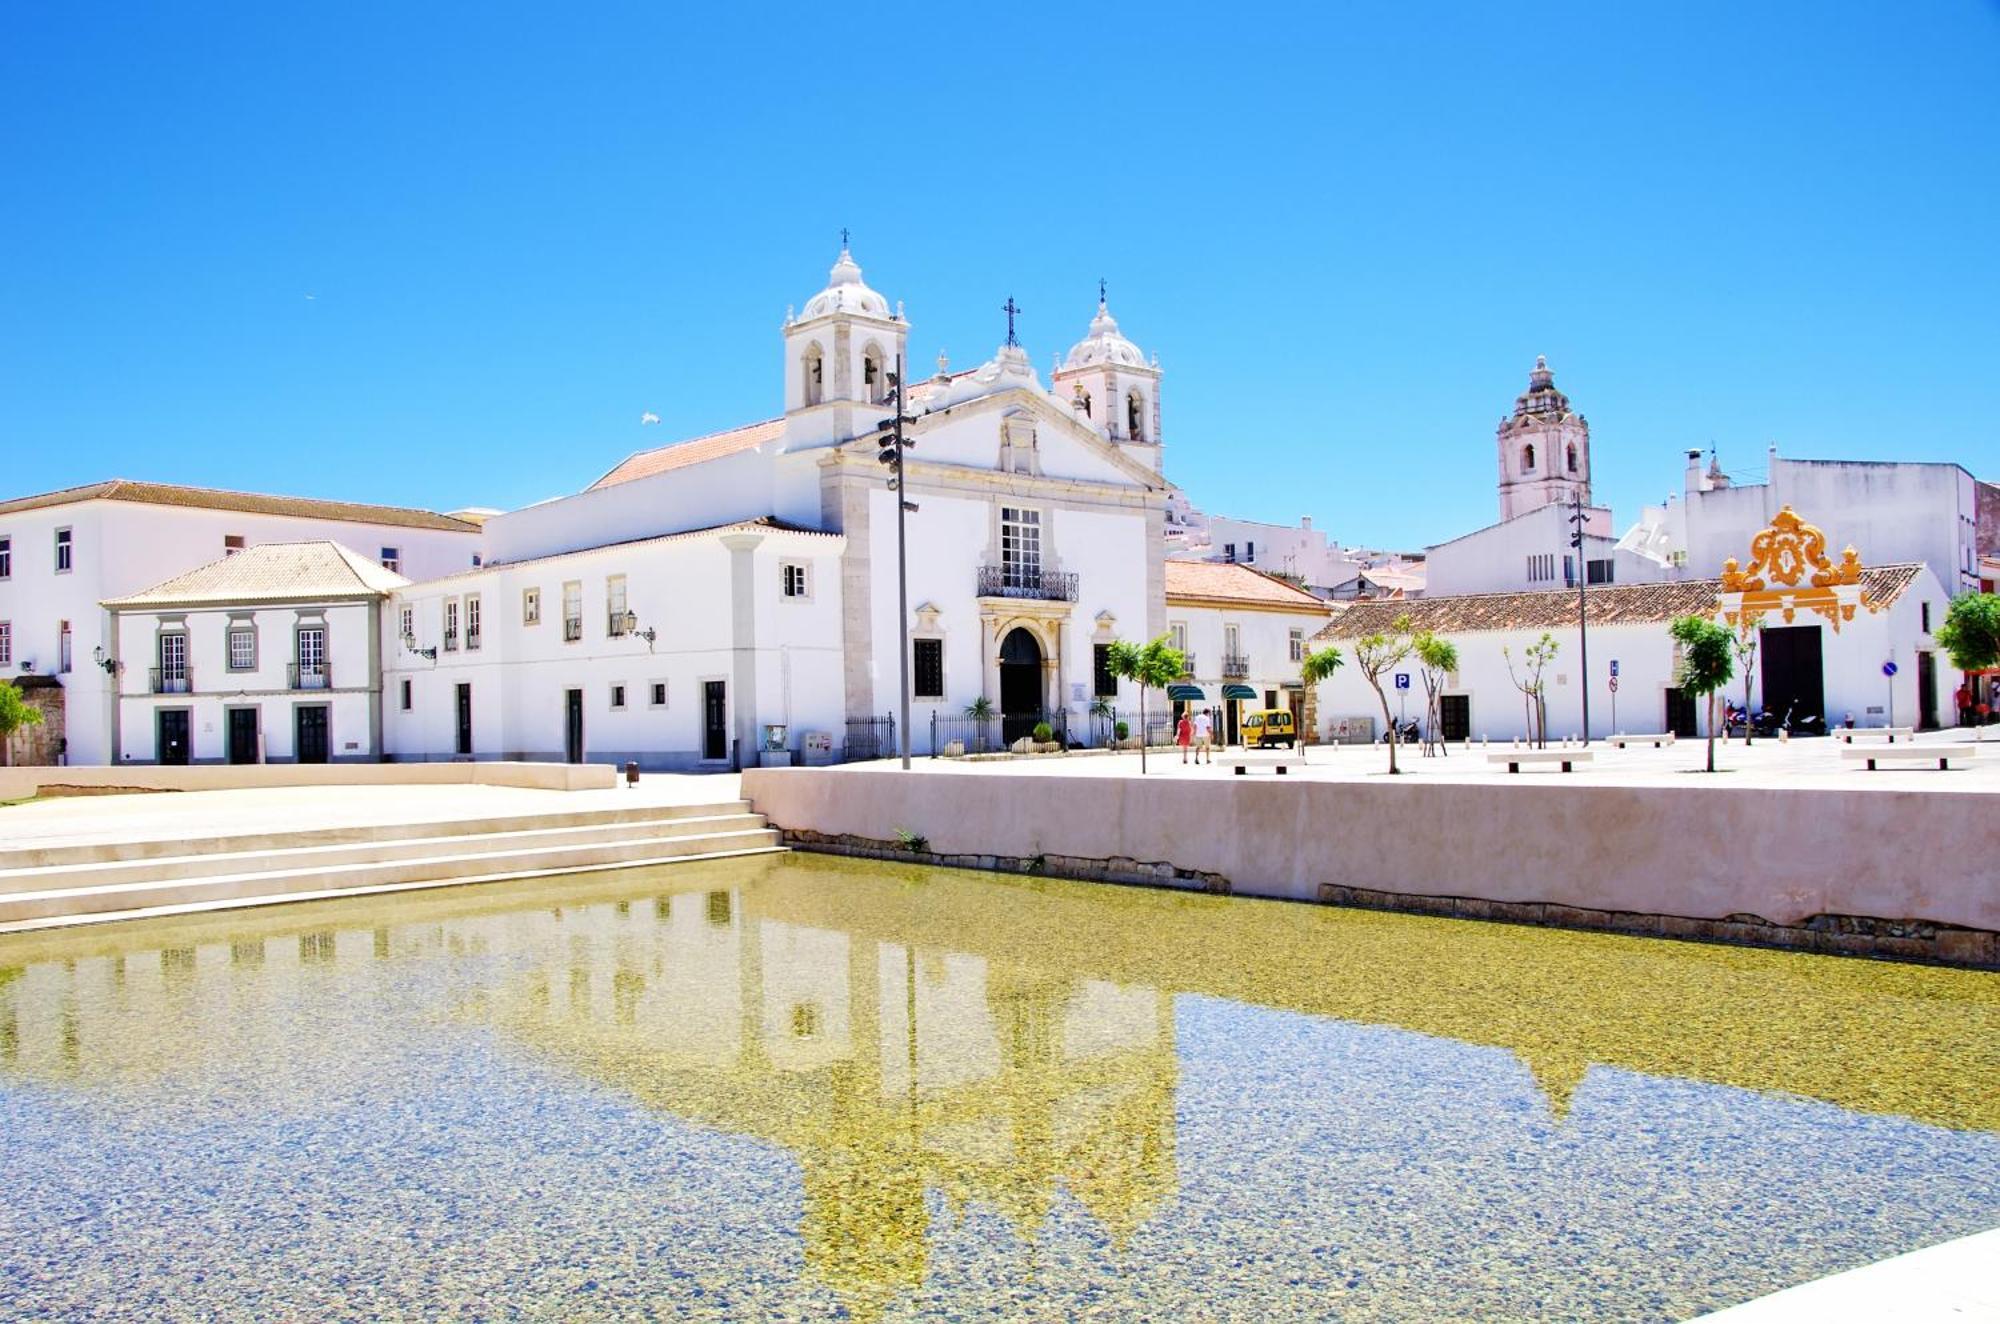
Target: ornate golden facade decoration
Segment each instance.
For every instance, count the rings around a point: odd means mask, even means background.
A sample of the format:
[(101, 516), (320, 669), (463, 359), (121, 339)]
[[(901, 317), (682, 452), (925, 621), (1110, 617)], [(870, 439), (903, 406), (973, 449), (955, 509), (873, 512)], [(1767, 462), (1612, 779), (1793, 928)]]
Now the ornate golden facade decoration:
[(1855, 547), (1846, 547), (1837, 565), (1827, 558), (1825, 533), (1785, 505), (1767, 528), (1752, 537), (1750, 564), (1745, 568), (1733, 557), (1726, 560), (1722, 571), (1719, 610), (1723, 619), (1744, 634), (1760, 626), (1766, 614), (1776, 610), (1789, 625), (1803, 609), (1823, 616), (1837, 632), (1844, 621), (1852, 621), (1857, 609), (1878, 610), (1861, 588), (1862, 563)]

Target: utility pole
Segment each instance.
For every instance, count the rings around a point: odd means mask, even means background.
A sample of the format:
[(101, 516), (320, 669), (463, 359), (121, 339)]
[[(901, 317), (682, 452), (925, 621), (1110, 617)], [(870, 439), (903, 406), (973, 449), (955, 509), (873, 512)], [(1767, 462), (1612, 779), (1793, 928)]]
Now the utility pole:
[(899, 745), (901, 770), (910, 771), (911, 668), (907, 574), (906, 528), (907, 514), (919, 508), (906, 498), (904, 452), (915, 444), (905, 437), (905, 423), (916, 421), (906, 413), (903, 357), (898, 353), (894, 374), (890, 377), (888, 395), (896, 413), (880, 425), (887, 430), (880, 442), (879, 461), (892, 470), (887, 486), (897, 495), (898, 613), (900, 659), (899, 672)]
[(1569, 518), (1572, 525), (1571, 544), (1576, 554), (1577, 583), (1579, 600), (1579, 659), (1583, 741), (1586, 746), (1590, 743), (1589, 691), (1587, 639), (1587, 581), (1588, 575), (1585, 548), (1585, 515), (1581, 500), (1581, 489), (1572, 492), (1572, 511)]

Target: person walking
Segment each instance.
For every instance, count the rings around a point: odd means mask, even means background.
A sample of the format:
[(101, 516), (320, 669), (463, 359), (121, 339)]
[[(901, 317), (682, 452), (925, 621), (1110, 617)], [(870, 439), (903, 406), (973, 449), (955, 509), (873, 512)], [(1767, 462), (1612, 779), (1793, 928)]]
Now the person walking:
[(1184, 765), (1188, 763), (1189, 750), (1193, 737), (1193, 723), (1185, 709), (1179, 717), (1176, 727), (1176, 742), (1180, 747)]
[(1193, 720), (1193, 738), (1197, 764), (1205, 761), (1212, 764), (1211, 738), (1213, 731), (1212, 721), (1208, 710), (1204, 709), (1197, 714)]

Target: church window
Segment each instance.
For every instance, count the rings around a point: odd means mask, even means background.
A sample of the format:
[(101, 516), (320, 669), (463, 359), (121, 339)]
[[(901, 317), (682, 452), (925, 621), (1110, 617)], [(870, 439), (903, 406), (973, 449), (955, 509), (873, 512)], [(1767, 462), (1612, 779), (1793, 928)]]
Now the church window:
[(863, 354), (863, 381), (866, 398), (872, 403), (882, 403), (886, 398), (886, 376), (882, 364), (881, 352), (872, 344)]
[(819, 345), (815, 343), (808, 347), (803, 360), (804, 388), (804, 404), (817, 405), (823, 400), (823, 355)]
[(1524, 473), (1530, 473), (1534, 470), (1536, 458), (1534, 444), (1527, 444), (1522, 448), (1521, 457), (1521, 468)]
[(1127, 398), (1127, 413), (1128, 435), (1131, 440), (1144, 441), (1143, 413), (1144, 409), (1143, 397), (1136, 391), (1132, 391)]
[(942, 658), (942, 639), (917, 639), (912, 641), (913, 696), (922, 699), (941, 699), (945, 698)]
[(1118, 679), (1110, 664), (1110, 644), (1093, 644), (1093, 694), (1097, 697), (1116, 697), (1118, 693)]
[(1008, 590), (1039, 589), (1041, 585), (1041, 523), (1039, 510), (1003, 507), (1001, 511), (1001, 546), (1003, 585)]
[(1578, 455), (1576, 446), (1572, 443), (1567, 446), (1566, 458), (1568, 472), (1575, 474), (1578, 470)]
[(1077, 398), (1081, 405), (1086, 418), (1093, 416), (1093, 403), (1091, 395), (1086, 391), (1079, 391)]

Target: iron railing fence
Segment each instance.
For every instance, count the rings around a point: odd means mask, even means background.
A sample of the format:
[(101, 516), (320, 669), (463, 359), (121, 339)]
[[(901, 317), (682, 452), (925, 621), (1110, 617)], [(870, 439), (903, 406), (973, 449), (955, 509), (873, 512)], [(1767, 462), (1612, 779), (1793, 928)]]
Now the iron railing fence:
[(987, 564), (977, 567), (976, 594), (981, 597), (1000, 597), (1073, 602), (1078, 600), (1079, 580), (1078, 574), (1005, 564)]
[(894, 715), (848, 718), (842, 756), (843, 761), (861, 761), (895, 756), (899, 752), (895, 731)]
[(179, 667), (163, 668), (156, 667), (149, 669), (149, 680), (150, 692), (158, 694), (191, 693), (192, 689), (191, 668), (184, 665)]
[(1221, 675), (1226, 679), (1237, 679), (1246, 678), (1250, 673), (1249, 661), (1246, 655), (1237, 654), (1235, 655), (1223, 655)]
[(295, 690), (322, 690), (331, 688), (330, 666), (325, 663), (304, 666), (295, 662), (288, 665), (288, 688)]

